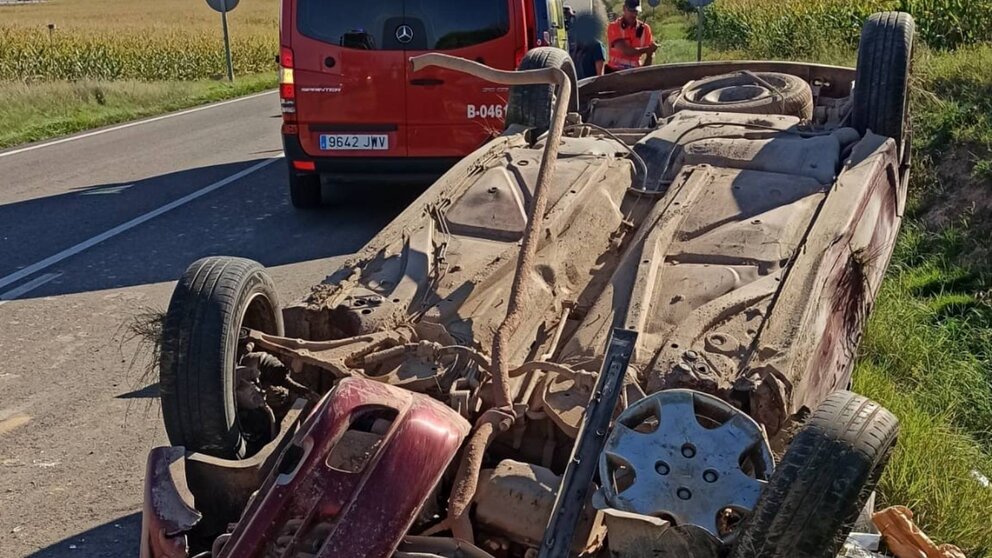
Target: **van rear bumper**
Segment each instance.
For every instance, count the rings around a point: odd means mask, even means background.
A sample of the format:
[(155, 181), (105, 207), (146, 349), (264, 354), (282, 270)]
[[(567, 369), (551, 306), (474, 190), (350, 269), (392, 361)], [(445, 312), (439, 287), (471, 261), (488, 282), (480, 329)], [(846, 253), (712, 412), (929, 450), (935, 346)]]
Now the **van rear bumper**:
[(421, 158), (393, 157), (312, 157), (303, 150), (298, 136), (282, 134), (284, 154), (289, 162), (296, 161), (313, 161), (317, 172), (333, 182), (360, 183), (429, 183), (434, 181), (456, 164), (461, 158), (453, 157)]

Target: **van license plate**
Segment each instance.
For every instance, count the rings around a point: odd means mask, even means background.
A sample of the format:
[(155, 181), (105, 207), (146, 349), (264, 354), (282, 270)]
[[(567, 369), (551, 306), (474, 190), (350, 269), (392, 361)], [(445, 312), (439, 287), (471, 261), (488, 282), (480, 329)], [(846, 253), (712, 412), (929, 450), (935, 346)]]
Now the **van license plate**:
[(349, 134), (320, 135), (320, 150), (389, 150), (388, 135)]

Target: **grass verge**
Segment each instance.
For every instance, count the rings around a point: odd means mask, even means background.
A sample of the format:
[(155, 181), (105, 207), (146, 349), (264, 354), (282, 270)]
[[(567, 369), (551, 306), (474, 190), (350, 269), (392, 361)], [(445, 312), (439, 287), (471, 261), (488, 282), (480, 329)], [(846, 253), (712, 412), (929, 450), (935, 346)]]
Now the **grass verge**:
[(917, 217), (906, 222), (889, 273), (871, 318), (861, 349), (862, 355), (855, 376), (855, 389), (885, 405), (901, 419), (901, 432), (897, 448), (880, 484), (881, 504), (904, 504), (913, 509), (921, 526), (937, 541), (953, 543), (967, 550), (971, 558), (979, 558), (992, 552), (992, 533), (988, 528), (988, 510), (992, 508), (992, 490), (978, 482), (977, 475), (992, 476), (992, 435), (989, 420), (992, 415), (992, 388), (989, 363), (992, 336), (989, 327), (992, 309), (984, 295), (991, 285), (984, 270), (956, 263), (971, 243), (963, 226), (938, 232), (927, 230)]
[(149, 82), (131, 81), (85, 81), (74, 82), (60, 81), (25, 84), (17, 82), (0, 82), (0, 98), (5, 99), (0, 105), (0, 148), (46, 139), (107, 125), (118, 123), (254, 93), (276, 87), (277, 75), (273, 72), (262, 74), (238, 77), (234, 83), (212, 80)]

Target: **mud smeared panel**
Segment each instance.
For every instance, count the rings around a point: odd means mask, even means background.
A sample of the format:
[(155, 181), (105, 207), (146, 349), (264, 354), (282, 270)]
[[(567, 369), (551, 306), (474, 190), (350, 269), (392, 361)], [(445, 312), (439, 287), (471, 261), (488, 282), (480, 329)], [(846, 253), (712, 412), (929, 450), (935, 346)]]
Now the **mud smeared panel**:
[[(755, 390), (751, 397), (752, 407), (761, 411), (760, 418), (773, 435), (793, 415), (804, 409), (811, 409), (831, 391), (846, 388), (851, 376), (856, 349), (867, 314), (878, 291), (894, 245), (906, 192), (906, 184), (899, 183), (895, 142), (869, 133), (855, 148), (808, 236), (805, 248), (795, 263), (774, 306), (790, 311), (774, 312), (765, 325), (750, 362), (746, 385)], [(823, 302), (809, 305), (810, 300)]]

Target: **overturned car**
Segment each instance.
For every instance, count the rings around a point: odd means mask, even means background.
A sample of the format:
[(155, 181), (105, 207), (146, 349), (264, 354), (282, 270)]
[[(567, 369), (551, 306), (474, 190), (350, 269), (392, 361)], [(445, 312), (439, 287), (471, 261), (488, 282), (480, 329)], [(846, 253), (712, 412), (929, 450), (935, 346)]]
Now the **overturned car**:
[(503, 72), (433, 53), (411, 59), (414, 69), (437, 64), (512, 86), (506, 131), (453, 168), (304, 300), (282, 307), (262, 266), (240, 258), (210, 257), (193, 263), (176, 286), (165, 320), (160, 367), (163, 416), (172, 447), (153, 448), (148, 460), (140, 552), (146, 557), (680, 557), (823, 557), (835, 555), (878, 480), (897, 436), (897, 420), (884, 408), (847, 390), (860, 335), (891, 255), (903, 213), (910, 159), (907, 102), (914, 22), (904, 13), (872, 15), (863, 29), (857, 69), (786, 62), (726, 62), (648, 67), (575, 82), (571, 62), (559, 49), (535, 49), (516, 72)]

